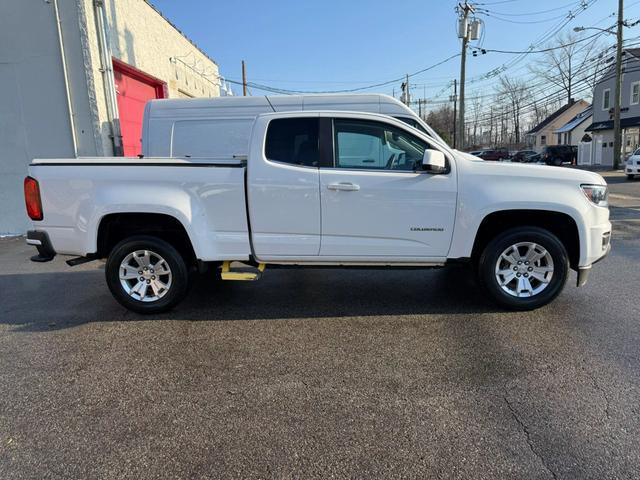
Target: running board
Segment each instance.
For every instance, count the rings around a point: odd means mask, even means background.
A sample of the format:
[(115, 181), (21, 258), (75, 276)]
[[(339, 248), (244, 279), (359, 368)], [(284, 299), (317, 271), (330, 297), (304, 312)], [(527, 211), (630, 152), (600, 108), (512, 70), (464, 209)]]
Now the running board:
[(222, 280), (237, 281), (252, 281), (260, 279), (262, 274), (266, 268), (266, 264), (260, 263), (257, 268), (243, 264), (238, 268), (231, 269), (231, 261), (224, 261), (222, 266), (221, 275)]

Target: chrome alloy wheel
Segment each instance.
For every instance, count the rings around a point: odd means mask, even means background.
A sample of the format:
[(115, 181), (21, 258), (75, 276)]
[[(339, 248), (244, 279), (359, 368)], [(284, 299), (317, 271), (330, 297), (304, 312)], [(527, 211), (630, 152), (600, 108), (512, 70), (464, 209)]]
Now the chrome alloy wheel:
[(495, 277), (502, 290), (515, 297), (529, 297), (539, 294), (549, 285), (554, 273), (554, 265), (552, 257), (546, 249), (540, 245), (532, 242), (521, 242), (513, 245), (504, 250), (497, 260), (495, 270)]
[(119, 269), (119, 277), (122, 287), (127, 294), (138, 301), (147, 302), (153, 302), (159, 300), (169, 291), (172, 281), (172, 275), (171, 270), (168, 264), (161, 256), (154, 252), (149, 250), (136, 250), (125, 257), (121, 263)]

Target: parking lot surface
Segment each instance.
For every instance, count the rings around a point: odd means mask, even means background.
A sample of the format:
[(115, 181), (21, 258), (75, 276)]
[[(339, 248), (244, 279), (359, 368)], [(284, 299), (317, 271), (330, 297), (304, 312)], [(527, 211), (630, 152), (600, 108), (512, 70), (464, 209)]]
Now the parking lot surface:
[(620, 174), (609, 174), (614, 230), (612, 255), (594, 267), (588, 286), (575, 289), (575, 273), (563, 293), (553, 304), (534, 312), (510, 313), (488, 304), (465, 268), (419, 271), (268, 270), (260, 283), (226, 283), (200, 278), (186, 301), (170, 314), (145, 318), (126, 311), (109, 294), (99, 262), (69, 268), (60, 257), (48, 264), (33, 264), (26, 259), (35, 252), (20, 239), (0, 239), (0, 478), (365, 478), (370, 477), (579, 479), (640, 478), (640, 259), (640, 181), (628, 182)]

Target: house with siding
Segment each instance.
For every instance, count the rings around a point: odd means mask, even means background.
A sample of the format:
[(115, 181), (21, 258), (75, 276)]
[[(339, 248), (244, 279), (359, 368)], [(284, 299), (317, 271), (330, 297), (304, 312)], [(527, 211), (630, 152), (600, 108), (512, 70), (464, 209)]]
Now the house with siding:
[(564, 136), (558, 134), (558, 130), (564, 126), (587, 108), (590, 104), (584, 100), (575, 101), (573, 100), (558, 109), (529, 131), (527, 132), (526, 137), (527, 143), (536, 151), (540, 153), (545, 146), (564, 144)]
[(562, 145), (577, 145), (585, 139), (590, 138), (588, 133), (586, 132), (586, 128), (591, 125), (592, 113), (592, 106), (589, 106), (575, 116), (564, 125), (555, 131), (557, 144)]
[[(592, 163), (613, 166), (613, 155), (614, 133), (613, 129), (615, 80), (615, 65), (614, 58), (608, 58), (610, 66), (599, 80), (594, 89), (593, 100), (593, 113), (592, 124), (585, 129), (593, 136), (592, 147)], [(640, 49), (624, 49), (622, 60), (621, 111), (622, 145), (622, 158), (627, 156), (640, 146)]]

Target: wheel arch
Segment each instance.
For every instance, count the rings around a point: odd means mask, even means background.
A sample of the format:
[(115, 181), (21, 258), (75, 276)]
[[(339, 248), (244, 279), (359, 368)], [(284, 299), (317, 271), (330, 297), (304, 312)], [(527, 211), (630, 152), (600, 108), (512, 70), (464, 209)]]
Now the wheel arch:
[(136, 235), (151, 235), (166, 241), (175, 247), (183, 257), (187, 263), (194, 263), (198, 258), (187, 229), (183, 223), (173, 215), (162, 213), (140, 212), (117, 212), (106, 214), (100, 219), (97, 230), (96, 243), (96, 253), (98, 257), (105, 258), (120, 241)]
[(567, 251), (571, 269), (577, 269), (580, 261), (580, 236), (578, 226), (574, 218), (569, 214), (562, 212), (547, 210), (522, 209), (494, 211), (488, 214), (481, 221), (476, 234), (471, 253), (472, 261), (476, 262), (488, 243), (500, 233), (512, 228), (530, 226), (544, 229), (555, 235), (561, 242)]

